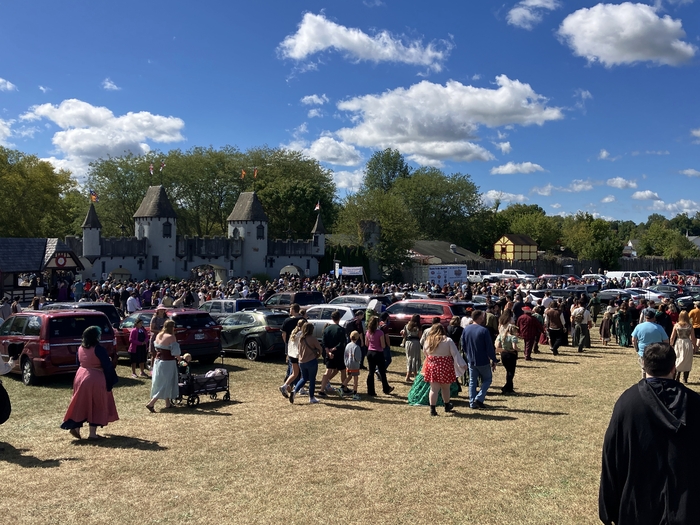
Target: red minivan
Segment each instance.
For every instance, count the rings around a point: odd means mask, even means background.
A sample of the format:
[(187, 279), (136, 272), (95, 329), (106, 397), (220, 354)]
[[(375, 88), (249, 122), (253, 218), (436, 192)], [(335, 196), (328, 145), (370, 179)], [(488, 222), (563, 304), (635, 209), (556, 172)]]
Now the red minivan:
[(0, 325), (0, 357), (7, 362), (11, 356), (15, 358), (15, 366), (11, 372), (21, 373), (24, 385), (35, 385), (39, 377), (72, 373), (76, 371), (78, 367), (76, 358), (84, 330), (91, 326), (98, 326), (102, 331), (100, 343), (107, 351), (115, 365), (117, 361), (115, 335), (112, 325), (105, 314), (97, 311), (38, 311), (27, 310), (11, 316)]
[[(222, 350), (221, 339), (221, 326), (206, 312), (193, 309), (167, 309), (167, 316), (175, 322), (175, 334), (181, 349), (182, 354), (190, 353), (193, 358), (203, 364), (212, 364), (220, 355)], [(119, 356), (128, 357), (129, 338), (130, 332), (134, 327), (137, 320), (141, 319), (150, 338), (149, 324), (156, 310), (139, 310), (124, 319), (116, 333), (116, 343)]]

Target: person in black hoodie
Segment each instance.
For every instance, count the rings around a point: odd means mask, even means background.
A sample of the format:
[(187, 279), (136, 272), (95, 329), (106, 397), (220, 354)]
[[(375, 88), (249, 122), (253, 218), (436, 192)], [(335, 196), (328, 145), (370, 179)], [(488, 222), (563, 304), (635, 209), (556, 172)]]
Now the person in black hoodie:
[(700, 440), (700, 395), (674, 380), (676, 356), (674, 350), (666, 343), (652, 343), (644, 349), (643, 364), (647, 377), (624, 392), (617, 401), (604, 439), (599, 497), (599, 517), (605, 525), (687, 524), (700, 522), (700, 449), (697, 445)]

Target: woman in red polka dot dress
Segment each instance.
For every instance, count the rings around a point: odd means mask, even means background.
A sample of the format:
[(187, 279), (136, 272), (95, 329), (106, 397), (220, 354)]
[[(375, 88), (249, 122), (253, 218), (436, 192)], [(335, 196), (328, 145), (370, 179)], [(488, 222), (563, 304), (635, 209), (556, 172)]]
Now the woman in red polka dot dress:
[(456, 381), (456, 373), (455, 364), (461, 370), (466, 369), (466, 365), (453, 340), (447, 336), (445, 328), (440, 324), (436, 324), (431, 329), (425, 341), (424, 352), (426, 356), (423, 372), (424, 380), (430, 384), (429, 404), (431, 416), (437, 416), (436, 407), (440, 392), (444, 402), (445, 412), (453, 411), (453, 405), (450, 401), (450, 385)]

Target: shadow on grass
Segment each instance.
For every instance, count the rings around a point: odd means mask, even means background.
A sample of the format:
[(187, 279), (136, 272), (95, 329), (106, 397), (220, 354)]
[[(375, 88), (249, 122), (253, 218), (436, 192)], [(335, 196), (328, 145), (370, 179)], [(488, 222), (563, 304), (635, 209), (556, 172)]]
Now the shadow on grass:
[(501, 415), (490, 413), (491, 408), (483, 409), (472, 409), (463, 407), (460, 411), (451, 411), (452, 417), (462, 418), (475, 420), (500, 421), (517, 420), (517, 417), (511, 416)]
[(396, 396), (386, 395), (370, 396), (365, 394), (361, 394), (363, 402), (378, 404), (406, 404), (407, 402), (405, 398), (401, 398)]
[(168, 408), (164, 407), (157, 412), (173, 413), (196, 414), (219, 416), (231, 416), (232, 414), (224, 412), (221, 412), (217, 409), (243, 403), (241, 401), (235, 400), (226, 401), (220, 398), (211, 401), (207, 396), (200, 396), (200, 402), (198, 405), (188, 406), (184, 398), (182, 403)]
[(504, 394), (500, 392), (489, 393), (489, 396), (498, 397), (502, 397), (506, 398), (511, 397), (515, 398), (520, 397), (544, 397), (567, 398), (573, 398), (577, 395), (569, 394), (555, 394), (545, 393), (523, 392), (516, 392), (512, 394)]
[(84, 439), (72, 441), (72, 444), (78, 446), (97, 446), (105, 448), (119, 448), (152, 451), (157, 451), (168, 450), (168, 447), (161, 446), (157, 441), (152, 441), (134, 437), (112, 434), (105, 434), (104, 439), (94, 440)]
[[(533, 362), (544, 362), (548, 363), (569, 364), (573, 364), (577, 365), (581, 363), (574, 361), (565, 361), (561, 359), (556, 358), (549, 358), (535, 357), (537, 358), (533, 358)], [(521, 366), (520, 362), (517, 366)]]
[(34, 456), (23, 454), (30, 449), (19, 449), (7, 443), (0, 442), (0, 461), (4, 461), (8, 463), (12, 463), (24, 468), (54, 468), (59, 467), (62, 461), (77, 461), (79, 458), (62, 458), (42, 460)]
[(497, 407), (492, 405), (490, 409), (496, 411), (513, 412), (517, 413), (538, 415), (553, 416), (557, 416), (568, 415), (570, 414), (565, 412), (536, 410), (526, 409), (519, 409), (503, 407)]
[(234, 372), (240, 372), (248, 370), (248, 368), (236, 365), (226, 364), (221, 364), (218, 359), (216, 362), (210, 365), (194, 364), (190, 366), (192, 374), (202, 374), (206, 372), (215, 368), (221, 368), (226, 369), (229, 373)]
[[(360, 406), (356, 404), (346, 404), (339, 402), (333, 402), (323, 401), (324, 405), (331, 407), (335, 409), (350, 410), (365, 411), (369, 411), (373, 409), (364, 406)], [(356, 401), (353, 403), (357, 403)]]

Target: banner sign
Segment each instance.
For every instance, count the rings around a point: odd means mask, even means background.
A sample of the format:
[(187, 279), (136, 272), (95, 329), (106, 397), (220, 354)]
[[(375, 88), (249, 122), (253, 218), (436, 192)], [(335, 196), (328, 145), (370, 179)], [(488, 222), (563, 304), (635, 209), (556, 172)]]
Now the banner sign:
[(343, 267), (342, 270), (342, 275), (345, 276), (362, 276), (363, 274), (363, 268), (364, 267), (361, 266), (357, 267)]
[(440, 286), (447, 284), (451, 285), (457, 282), (467, 282), (467, 265), (429, 265), (429, 280), (434, 282)]

